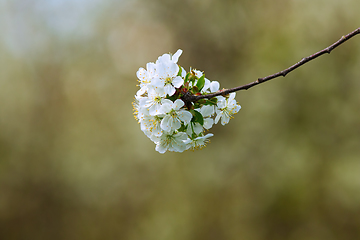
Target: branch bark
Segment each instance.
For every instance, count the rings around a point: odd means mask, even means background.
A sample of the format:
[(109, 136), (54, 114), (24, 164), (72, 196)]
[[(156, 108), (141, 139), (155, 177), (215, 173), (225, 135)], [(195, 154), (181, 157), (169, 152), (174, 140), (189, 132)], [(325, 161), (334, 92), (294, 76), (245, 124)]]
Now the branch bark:
[(337, 41), (331, 45), (326, 48), (307, 57), (302, 58), (301, 60), (288, 68), (281, 71), (265, 77), (259, 78), (255, 81), (244, 85), (233, 88), (221, 90), (217, 92), (205, 95), (196, 95), (198, 96), (192, 95), (184, 96), (186, 102), (195, 102), (201, 99), (207, 98), (208, 99), (221, 95), (226, 95), (232, 92), (235, 92), (241, 90), (246, 90), (257, 85), (281, 76), (285, 77), (289, 73), (294, 70), (306, 63), (326, 53), (330, 54), (331, 51), (346, 41), (358, 34), (360, 34), (360, 28), (359, 28), (348, 34), (343, 36)]

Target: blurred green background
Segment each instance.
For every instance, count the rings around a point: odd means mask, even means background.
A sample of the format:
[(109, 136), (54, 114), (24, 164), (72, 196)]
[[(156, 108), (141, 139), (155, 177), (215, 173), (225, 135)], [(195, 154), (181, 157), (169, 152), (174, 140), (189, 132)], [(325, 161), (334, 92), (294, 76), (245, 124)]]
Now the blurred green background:
[(326, 47), (360, 26), (360, 2), (356, 0), (272, 0), (217, 0), (167, 0), (0, 0), (0, 239), (49, 239), (204, 240), (214, 239), (277, 240), (360, 239), (360, 36), (355, 37), (332, 52), (305, 65), (283, 78), (275, 79), (246, 91), (239, 91), (236, 98), (243, 108), (227, 126), (216, 125), (211, 131), (215, 135), (209, 145), (201, 151), (159, 154), (154, 145), (141, 131), (133, 117), (131, 103), (137, 90), (136, 71), (162, 54), (184, 49), (179, 62), (186, 70), (192, 67), (205, 71), (207, 78), (219, 81), (224, 89), (242, 85), (284, 69), (302, 58)]

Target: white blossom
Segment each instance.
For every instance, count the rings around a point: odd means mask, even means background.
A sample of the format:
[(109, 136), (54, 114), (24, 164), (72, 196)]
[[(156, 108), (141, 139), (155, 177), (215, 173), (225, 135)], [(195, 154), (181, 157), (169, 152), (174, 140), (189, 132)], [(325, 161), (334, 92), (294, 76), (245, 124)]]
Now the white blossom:
[(159, 153), (164, 153), (167, 151), (182, 152), (187, 149), (186, 148), (186, 144), (184, 142), (187, 138), (187, 137), (186, 133), (182, 132), (177, 132), (179, 133), (174, 133), (168, 134), (170, 133), (165, 133), (159, 137), (155, 137), (153, 138), (156, 144), (156, 151), (161, 152)]
[(186, 148), (188, 149), (190, 148), (194, 150), (196, 149), (200, 149), (204, 147), (209, 140), (208, 138), (213, 136), (214, 135), (210, 133), (203, 136), (197, 137), (193, 139), (188, 138), (188, 139), (183, 142), (186, 144)]
[[(209, 139), (214, 134), (210, 133), (205, 135), (205, 131), (209, 130), (220, 121), (222, 125), (227, 124), (232, 116), (239, 111), (241, 107), (237, 103), (235, 99), (235, 92), (225, 96), (220, 96), (210, 99), (205, 99), (185, 105), (183, 97), (186, 92), (196, 95), (218, 92), (220, 88), (219, 82), (207, 79), (202, 71), (190, 68), (190, 76), (186, 73), (185, 69), (177, 64), (182, 51), (179, 49), (174, 55), (168, 54), (164, 54), (159, 57), (155, 63), (151, 62), (147, 63), (145, 68), (140, 67), (136, 73), (139, 83), (140, 89), (136, 92), (135, 99), (133, 103), (134, 112), (134, 116), (140, 125), (140, 129), (156, 144), (155, 150), (161, 153), (165, 153), (167, 151), (182, 152), (188, 149), (199, 149), (205, 146)], [(199, 84), (200, 77), (203, 82)]]
[(210, 84), (210, 92), (213, 92), (211, 93), (216, 92), (219, 90), (220, 86), (219, 82), (217, 81), (212, 81)]
[(229, 99), (219, 95), (218, 100), (216, 112), (217, 115), (215, 119), (215, 123), (217, 124), (221, 117), (221, 124), (224, 125), (228, 123), (233, 114), (236, 114), (241, 108), (241, 106), (237, 104), (236, 100), (234, 99), (236, 95), (236, 93), (230, 93)]
[(175, 64), (177, 63), (179, 58), (183, 51), (180, 49), (178, 49), (176, 53), (173, 55), (168, 54), (164, 54), (157, 59), (156, 64), (163, 63), (167, 63), (165, 64), (171, 63), (175, 63)]
[(180, 109), (183, 105), (184, 107), (184, 102), (182, 100), (178, 99), (174, 102), (170, 100), (165, 99), (162, 107), (162, 111), (165, 115), (161, 122), (161, 127), (164, 131), (168, 132), (172, 132), (180, 128), (182, 122), (185, 126), (189, 124), (192, 117), (192, 115), (189, 111), (181, 109)]
[(203, 127), (200, 123), (196, 122), (190, 122), (187, 127), (186, 129), (186, 133), (190, 136), (192, 136), (192, 134), (198, 135), (204, 131)]
[(150, 136), (161, 136), (163, 132), (160, 126), (161, 121), (161, 117), (159, 116), (154, 116), (141, 114), (140, 121), (141, 130), (150, 138), (152, 137)]
[(144, 97), (140, 99), (139, 104), (141, 108), (145, 108), (149, 111), (149, 115), (153, 116), (157, 115), (162, 114), (161, 108), (162, 104), (162, 103), (165, 99), (164, 100), (165, 95), (161, 92), (163, 91), (155, 91), (154, 89), (150, 88), (148, 92), (148, 97)]
[(172, 62), (165, 63), (161, 62), (157, 65), (157, 72), (151, 84), (156, 88), (160, 88), (164, 90), (162, 94), (172, 96), (176, 91), (175, 87), (176, 88), (178, 88), (183, 85), (184, 81), (182, 77), (178, 76), (177, 75), (179, 71), (179, 66)]
[(215, 110), (214, 106), (209, 105), (205, 105), (198, 109), (198, 111), (202, 114), (204, 121), (203, 127), (206, 129), (210, 129), (213, 125), (214, 121), (212, 117), (214, 115), (215, 111)]

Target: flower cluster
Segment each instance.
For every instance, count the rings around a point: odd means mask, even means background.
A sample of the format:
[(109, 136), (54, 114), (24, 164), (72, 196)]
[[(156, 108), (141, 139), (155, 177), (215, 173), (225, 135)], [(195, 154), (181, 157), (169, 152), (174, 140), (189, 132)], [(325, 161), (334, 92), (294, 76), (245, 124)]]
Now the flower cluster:
[(146, 64), (146, 69), (140, 68), (136, 74), (139, 82), (140, 90), (137, 91), (133, 104), (135, 117), (140, 125), (141, 129), (156, 145), (156, 151), (163, 153), (167, 151), (182, 152), (188, 149), (196, 149), (204, 147), (213, 134), (204, 132), (220, 121), (222, 125), (227, 124), (232, 116), (239, 111), (241, 107), (237, 103), (235, 99), (236, 93), (231, 93), (225, 96), (219, 96), (208, 99), (202, 99), (195, 102), (185, 104), (183, 100), (184, 94), (203, 95), (219, 91), (220, 84), (216, 81), (209, 81), (202, 72), (198, 70), (192, 69), (188, 73), (180, 66), (176, 63), (183, 51), (179, 49), (174, 55), (164, 54), (158, 58), (155, 63), (151, 62)]

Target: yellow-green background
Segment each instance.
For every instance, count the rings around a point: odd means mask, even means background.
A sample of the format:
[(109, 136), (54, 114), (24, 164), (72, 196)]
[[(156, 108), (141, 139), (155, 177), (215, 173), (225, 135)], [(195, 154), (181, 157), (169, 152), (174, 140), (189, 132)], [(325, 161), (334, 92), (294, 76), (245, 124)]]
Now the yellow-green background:
[(210, 130), (214, 134), (209, 145), (201, 151), (159, 154), (154, 145), (141, 131), (133, 117), (131, 103), (136, 90), (136, 71), (162, 54), (180, 49), (184, 51), (178, 63), (187, 70), (191, 67), (205, 71), (207, 78), (219, 81), (224, 88), (235, 87), (274, 73), (329, 45), (360, 26), (360, 2), (356, 0), (260, 0), (256, 1), (214, 0), (87, 0), (0, 0), (0, 239), (45, 239), (208, 240), (212, 239), (277, 240), (281, 239), (306, 240), (360, 239), (360, 36), (356, 36), (332, 52), (305, 65), (286, 76), (237, 93), (237, 100), (243, 108), (227, 126), (216, 125)]

